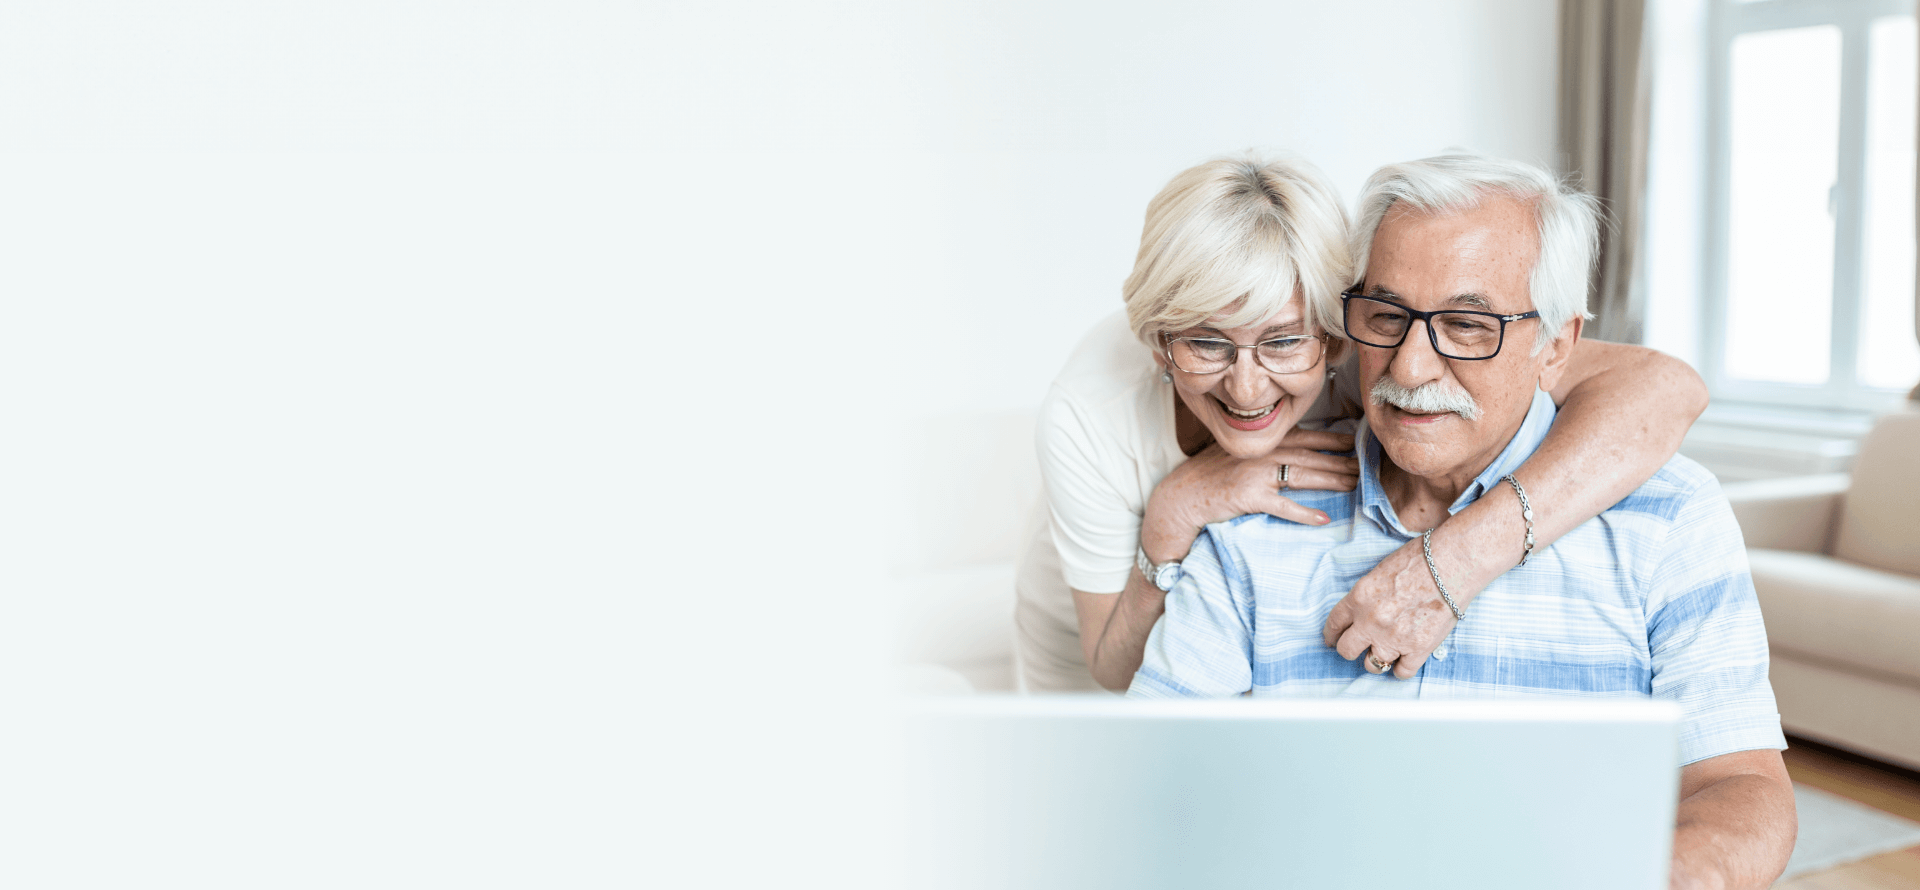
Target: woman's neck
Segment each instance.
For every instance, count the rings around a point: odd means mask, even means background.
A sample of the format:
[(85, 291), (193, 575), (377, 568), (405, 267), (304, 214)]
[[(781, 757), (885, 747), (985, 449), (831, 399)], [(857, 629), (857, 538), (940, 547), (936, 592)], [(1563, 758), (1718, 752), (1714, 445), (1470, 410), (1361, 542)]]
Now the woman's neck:
[(1190, 457), (1202, 450), (1214, 441), (1210, 432), (1187, 407), (1177, 393), (1169, 391), (1169, 395), (1173, 400), (1176, 440), (1178, 446), (1184, 454)]

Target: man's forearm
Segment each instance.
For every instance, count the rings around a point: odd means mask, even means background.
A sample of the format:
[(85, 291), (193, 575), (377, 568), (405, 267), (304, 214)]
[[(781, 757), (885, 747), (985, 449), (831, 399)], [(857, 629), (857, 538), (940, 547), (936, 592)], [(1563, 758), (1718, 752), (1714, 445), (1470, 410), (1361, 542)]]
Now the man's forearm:
[(1791, 786), (1772, 777), (1751, 774), (1732, 776), (1701, 789), (1681, 801), (1677, 815), (1670, 881), (1672, 890), (1763, 890), (1781, 874), (1793, 847), (1797, 824)]

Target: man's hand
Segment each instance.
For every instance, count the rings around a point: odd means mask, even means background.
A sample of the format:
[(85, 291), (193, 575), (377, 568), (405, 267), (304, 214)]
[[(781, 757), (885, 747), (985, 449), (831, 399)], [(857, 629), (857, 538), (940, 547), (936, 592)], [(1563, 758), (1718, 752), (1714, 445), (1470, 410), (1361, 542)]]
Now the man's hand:
[(1415, 539), (1397, 549), (1357, 582), (1351, 592), (1333, 608), (1323, 628), (1323, 641), (1350, 661), (1371, 648), (1373, 658), (1395, 663), (1394, 675), (1402, 680), (1412, 677), (1455, 626), (1455, 619), (1436, 591), (1419, 540)]
[[(1457, 623), (1452, 612), (1440, 598), (1418, 537), (1392, 552), (1354, 585), (1352, 592), (1332, 609), (1323, 628), (1323, 640), (1349, 660), (1372, 647), (1377, 658), (1396, 662), (1395, 676), (1405, 680), (1416, 674)], [(1431, 539), (1436, 565), (1453, 600), (1466, 612), (1479, 593), (1518, 562), (1527, 530), (1516, 494), (1503, 484), (1450, 518), (1442, 514)]]

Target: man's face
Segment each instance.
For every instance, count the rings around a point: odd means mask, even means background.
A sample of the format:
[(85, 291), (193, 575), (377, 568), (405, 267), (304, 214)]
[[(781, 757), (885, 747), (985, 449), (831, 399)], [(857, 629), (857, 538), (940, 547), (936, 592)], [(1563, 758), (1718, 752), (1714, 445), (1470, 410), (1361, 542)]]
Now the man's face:
[[(1506, 323), (1504, 344), (1492, 359), (1473, 361), (1445, 358), (1434, 349), (1426, 321), (1413, 321), (1402, 344), (1392, 349), (1358, 345), (1360, 383), (1369, 396), (1366, 412), (1370, 427), (1395, 465), (1416, 477), (1442, 477), (1462, 486), (1492, 462), (1522, 424), (1537, 387), (1550, 389), (1557, 380), (1580, 327), (1578, 319), (1568, 324), (1551, 346), (1533, 355), (1540, 320), (1530, 319)], [(1537, 227), (1530, 208), (1510, 198), (1489, 197), (1476, 209), (1452, 215), (1432, 215), (1396, 208), (1387, 214), (1373, 239), (1367, 276), (1359, 292), (1422, 312), (1452, 309), (1516, 314), (1533, 310), (1528, 280), (1538, 253)], [(1434, 394), (1469, 397), (1478, 408), (1478, 418), (1434, 407), (1436, 400), (1416, 397)], [(1383, 390), (1399, 390), (1402, 407), (1389, 403)]]

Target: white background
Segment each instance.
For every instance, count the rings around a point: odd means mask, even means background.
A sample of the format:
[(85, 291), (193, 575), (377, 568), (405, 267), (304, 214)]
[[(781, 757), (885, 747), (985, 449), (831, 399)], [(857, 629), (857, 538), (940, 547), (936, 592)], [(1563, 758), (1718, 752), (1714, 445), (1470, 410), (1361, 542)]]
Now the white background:
[(1350, 199), (1373, 166), (1457, 146), (1552, 163), (1554, 4), (1405, 0), (1346, 4), (741, 4), (662, 7), (580, 3), (9, 3), (0, 15), (0, 831), (0, 883), (23, 886), (300, 886), (888, 884), (879, 709), (884, 486), (874, 469), (902, 427), (983, 412), (1031, 410), (1079, 331), (1117, 305), (1147, 198), (1181, 167), (1248, 146), (1292, 149), (1321, 165)]

